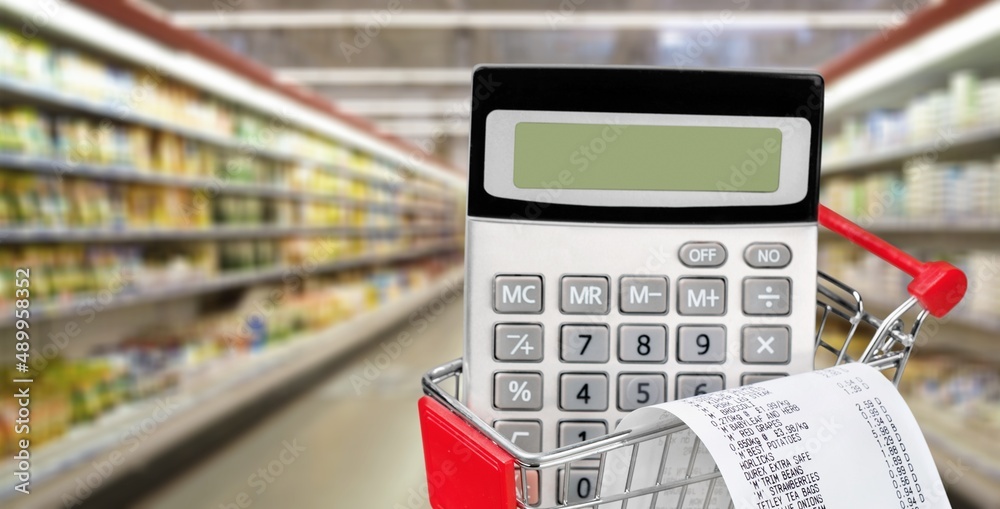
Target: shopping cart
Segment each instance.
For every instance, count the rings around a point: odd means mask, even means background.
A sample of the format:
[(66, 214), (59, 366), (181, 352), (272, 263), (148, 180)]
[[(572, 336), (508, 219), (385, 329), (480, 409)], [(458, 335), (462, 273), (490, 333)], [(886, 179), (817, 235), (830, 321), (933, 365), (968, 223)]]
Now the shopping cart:
[[(442, 388), (442, 383), (455, 377), (456, 389), (463, 362), (459, 359), (434, 369), (423, 377), (424, 396), (419, 404), (430, 504), (435, 509), (491, 509), (542, 508), (536, 487), (543, 471), (558, 471), (558, 503), (545, 509), (573, 509), (628, 506), (628, 500), (644, 497), (642, 507), (659, 507), (656, 497), (671, 489), (677, 508), (684, 507), (686, 489), (697, 484), (708, 487), (702, 493), (706, 508), (715, 491), (726, 489), (718, 469), (703, 473), (694, 469), (700, 446), (695, 436), (686, 473), (674, 479), (663, 479), (664, 458), (654, 485), (634, 488), (632, 483), (639, 446), (658, 439), (669, 445), (672, 434), (692, 432), (682, 423), (620, 432), (541, 454), (527, 453), (511, 443)], [(817, 355), (826, 355), (830, 365), (859, 361), (888, 373), (897, 386), (926, 315), (944, 316), (963, 298), (967, 285), (965, 274), (945, 261), (922, 263), (836, 213), (820, 205), (819, 223), (876, 255), (913, 277), (907, 288), (910, 297), (882, 319), (867, 310), (859, 292), (821, 271), (818, 276), (818, 324), (816, 338)], [(631, 462), (615, 475), (624, 474), (624, 489), (608, 494), (601, 493), (608, 467), (608, 452), (631, 448)], [(597, 461), (597, 480), (584, 496), (570, 492), (571, 471), (586, 461), (590, 470)], [(874, 331), (860, 356), (849, 356), (853, 340), (863, 331)], [(825, 339), (835, 329), (829, 322), (833, 316), (847, 328), (842, 342)]]

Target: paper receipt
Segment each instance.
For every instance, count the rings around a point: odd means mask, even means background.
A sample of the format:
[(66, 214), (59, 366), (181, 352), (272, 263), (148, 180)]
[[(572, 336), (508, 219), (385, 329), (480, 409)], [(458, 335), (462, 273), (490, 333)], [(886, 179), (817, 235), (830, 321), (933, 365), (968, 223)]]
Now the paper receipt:
[[(618, 430), (671, 426), (681, 421), (691, 429), (641, 443), (635, 448), (618, 449), (607, 454), (601, 493), (605, 496), (624, 492), (627, 481), (630, 494), (655, 487), (658, 476), (661, 485), (673, 488), (628, 499), (628, 508), (840, 509), (876, 508), (925, 509), (951, 508), (944, 487), (919, 427), (896, 388), (879, 371), (862, 364), (850, 364), (644, 408), (631, 413), (619, 424)], [(601, 504), (600, 508), (622, 508), (623, 502)], [(635, 466), (628, 481), (629, 465), (634, 459)]]

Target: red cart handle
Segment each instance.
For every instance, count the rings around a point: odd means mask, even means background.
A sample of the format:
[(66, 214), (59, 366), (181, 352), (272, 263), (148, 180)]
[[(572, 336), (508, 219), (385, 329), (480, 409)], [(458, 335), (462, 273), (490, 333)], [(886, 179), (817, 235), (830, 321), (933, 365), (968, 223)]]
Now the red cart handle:
[(961, 270), (949, 263), (941, 261), (922, 262), (904, 252), (823, 205), (819, 205), (819, 223), (886, 261), (914, 278), (907, 288), (909, 294), (918, 300), (923, 307), (936, 317), (942, 317), (952, 310), (963, 298), (967, 289), (967, 278)]

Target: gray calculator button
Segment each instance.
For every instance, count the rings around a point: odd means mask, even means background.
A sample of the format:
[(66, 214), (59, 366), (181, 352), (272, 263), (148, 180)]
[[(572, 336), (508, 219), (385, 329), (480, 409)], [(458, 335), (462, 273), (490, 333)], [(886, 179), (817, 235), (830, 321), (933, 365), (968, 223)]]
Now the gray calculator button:
[(622, 313), (637, 313), (662, 314), (667, 312), (668, 304), (668, 279), (663, 277), (621, 277), (619, 304)]
[(567, 503), (575, 503), (588, 501), (594, 499), (596, 493), (598, 477), (598, 469), (592, 468), (571, 468), (569, 475), (568, 484), (562, 481), (565, 470), (559, 470), (559, 488), (561, 492), (567, 485), (569, 492), (562, 494), (561, 499)]
[(581, 314), (606, 314), (609, 309), (609, 283), (607, 277), (564, 276), (561, 283), (561, 309), (564, 313)]
[(787, 266), (791, 260), (791, 251), (785, 244), (777, 243), (753, 243), (744, 251), (744, 257), (745, 261), (749, 266), (757, 268), (782, 268)]
[(542, 375), (537, 373), (496, 373), (494, 379), (494, 404), (496, 408), (503, 410), (542, 410)]
[(494, 284), (494, 308), (499, 313), (538, 313), (542, 312), (543, 297), (541, 276), (496, 276)]
[(683, 278), (678, 281), (678, 310), (681, 315), (724, 315), (726, 310), (726, 280), (717, 278)]
[(494, 343), (494, 357), (500, 361), (515, 361), (534, 362), (543, 360), (543, 335), (542, 326), (537, 324), (499, 324), (495, 326)]
[(790, 332), (787, 327), (779, 326), (748, 326), (743, 329), (742, 336), (742, 355), (744, 363), (761, 363), (784, 364), (790, 360)]
[(647, 362), (660, 363), (666, 361), (667, 329), (661, 325), (622, 325), (619, 329), (619, 341), (618, 358), (624, 362)]
[(537, 421), (497, 421), (493, 424), (496, 431), (526, 452), (536, 453), (541, 452), (541, 436), (542, 430), (541, 423)]
[(790, 311), (790, 281), (785, 278), (746, 278), (743, 282), (743, 311), (748, 315), (787, 315)]
[(785, 377), (789, 375), (785, 374), (746, 374), (742, 376), (741, 385), (749, 385), (767, 381)]
[(719, 391), (724, 388), (724, 381), (722, 375), (704, 375), (692, 374), (690, 375), (679, 375), (677, 378), (677, 398), (681, 399), (709, 393)]
[(680, 250), (679, 256), (683, 264), (690, 267), (718, 267), (725, 263), (727, 256), (726, 250), (721, 244), (714, 242), (690, 242), (683, 245)]
[(630, 411), (646, 406), (658, 404), (664, 402), (665, 388), (665, 378), (663, 374), (623, 374), (619, 376), (618, 395), (618, 407), (624, 411)]
[(561, 359), (566, 362), (593, 363), (604, 363), (609, 361), (609, 328), (605, 325), (563, 325), (561, 329)]
[(572, 411), (606, 411), (608, 406), (608, 377), (603, 374), (563, 374), (560, 379), (560, 405), (563, 410)]
[(678, 358), (679, 362), (702, 363), (721, 363), (725, 361), (726, 355), (726, 329), (721, 326), (680, 326), (678, 332)]
[(559, 423), (558, 431), (559, 441), (559, 447), (564, 447), (570, 445), (597, 438), (607, 434), (608, 432), (606, 423), (602, 421), (564, 421)]

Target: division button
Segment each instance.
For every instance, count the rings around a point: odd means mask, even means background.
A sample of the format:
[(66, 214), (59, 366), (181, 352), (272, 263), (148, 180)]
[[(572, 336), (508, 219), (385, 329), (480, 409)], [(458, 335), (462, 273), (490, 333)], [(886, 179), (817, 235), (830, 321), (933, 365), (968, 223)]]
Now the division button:
[(494, 422), (494, 427), (496, 431), (526, 452), (535, 453), (541, 452), (542, 446), (541, 434), (542, 432), (541, 423), (537, 421), (525, 421), (503, 420)]
[(677, 398), (680, 399), (701, 395), (722, 390), (724, 387), (724, 381), (722, 375), (694, 374), (687, 374), (677, 376)]
[(680, 250), (679, 255), (681, 262), (685, 265), (691, 267), (717, 267), (723, 265), (727, 258), (727, 251), (721, 244), (714, 242), (690, 242), (683, 245)]
[(542, 410), (542, 375), (537, 373), (496, 373), (494, 379), (494, 407), (503, 410)]
[(494, 284), (494, 309), (499, 313), (540, 313), (542, 309), (542, 279), (538, 276), (496, 276)]
[(678, 281), (678, 310), (681, 315), (723, 315), (726, 311), (726, 280), (718, 278), (683, 278)]
[(743, 329), (742, 338), (742, 356), (745, 363), (785, 364), (790, 360), (790, 332), (788, 328), (783, 326), (748, 326)]
[(579, 314), (606, 314), (609, 309), (609, 283), (606, 277), (592, 277), (564, 276), (561, 282), (561, 309), (564, 313)]
[(536, 362), (543, 360), (543, 333), (542, 326), (538, 324), (499, 324), (495, 326), (494, 339), (494, 355), (497, 360), (504, 361)]
[(635, 313), (662, 314), (667, 312), (668, 304), (668, 280), (663, 277), (631, 277), (627, 276), (620, 279), (620, 292), (619, 305), (622, 313)]
[(791, 260), (791, 251), (785, 244), (777, 243), (754, 243), (747, 248), (744, 253), (745, 262), (750, 266), (756, 268), (782, 268), (787, 266)]
[(743, 284), (743, 310), (746, 315), (787, 315), (790, 311), (790, 280), (783, 278), (745, 278)]

